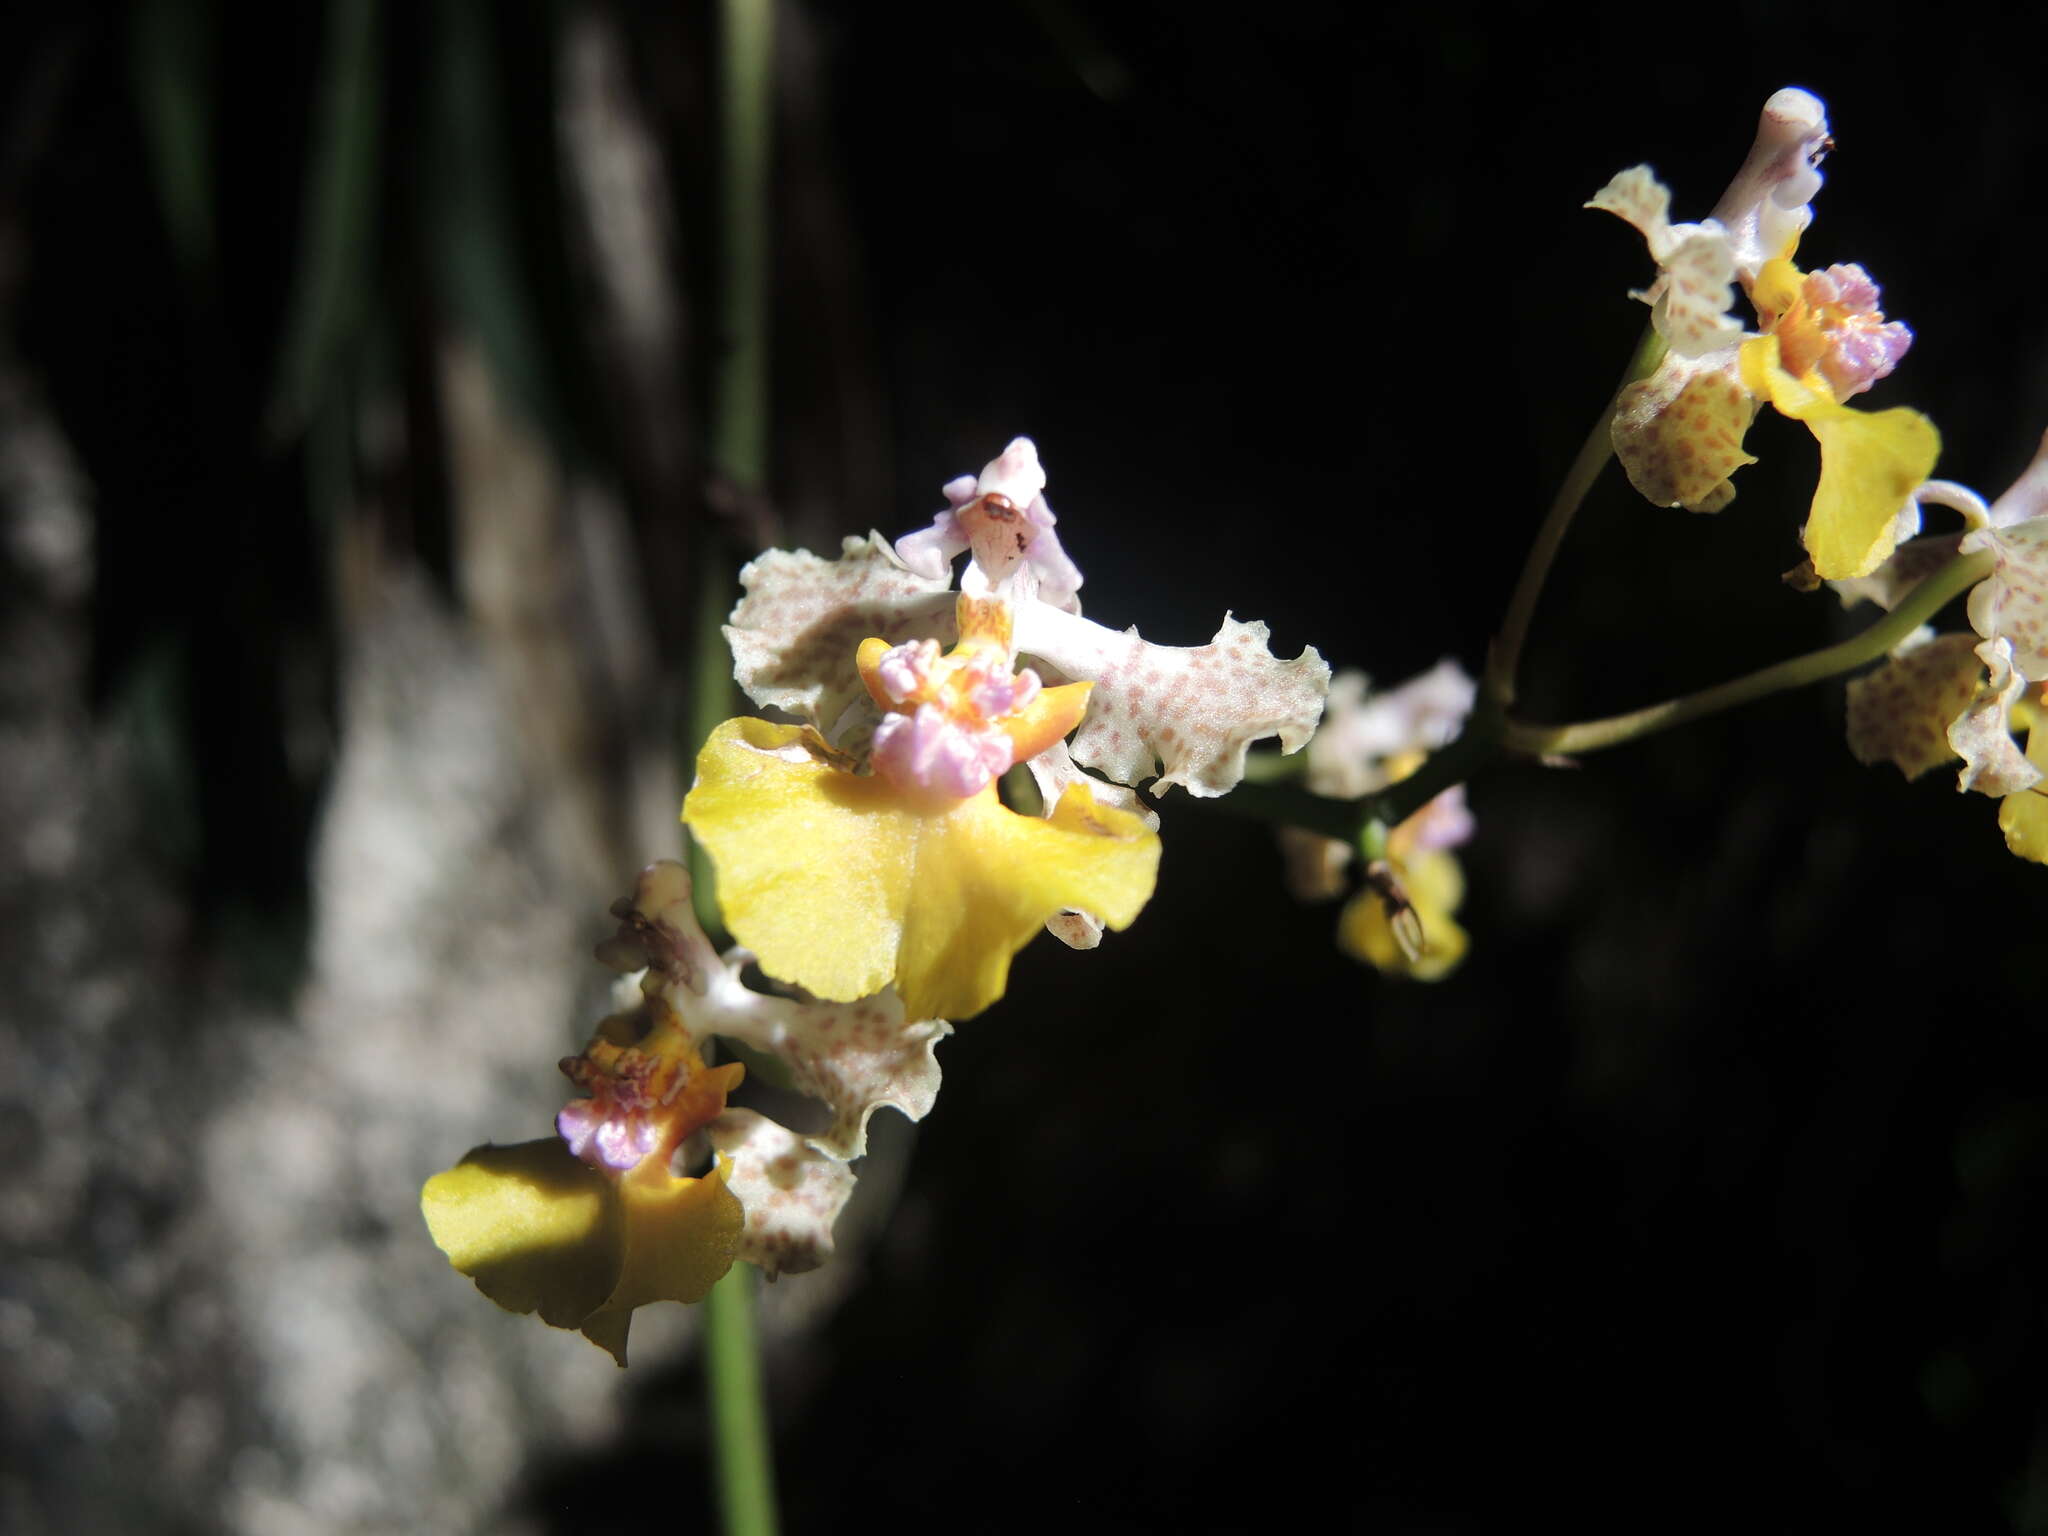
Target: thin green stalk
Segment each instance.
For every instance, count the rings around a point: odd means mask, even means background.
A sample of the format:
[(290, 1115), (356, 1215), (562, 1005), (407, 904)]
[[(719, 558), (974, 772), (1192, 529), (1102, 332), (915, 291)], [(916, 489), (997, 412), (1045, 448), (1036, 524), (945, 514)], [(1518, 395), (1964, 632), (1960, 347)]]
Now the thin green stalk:
[[(720, 184), (719, 356), (714, 377), (708, 437), (712, 471), (745, 493), (761, 493), (767, 481), (770, 235), (769, 212), (773, 62), (772, 0), (720, 0)], [(726, 1536), (773, 1536), (778, 1527), (772, 1453), (755, 1318), (756, 1275), (750, 1266), (738, 1263), (713, 1289), (705, 1304), (706, 1371), (721, 1519)], [(691, 755), (723, 713), (731, 686), (718, 627), (732, 583), (718, 537), (709, 529), (699, 544), (697, 666), (688, 718)], [(708, 866), (692, 846), (700, 903), (713, 906)]]
[(1586, 754), (1634, 741), (1780, 692), (1836, 676), (1881, 658), (1937, 612), (1990, 573), (1996, 556), (1982, 552), (1956, 559), (1924, 579), (1895, 609), (1854, 637), (1689, 695), (1616, 716), (1561, 725), (1532, 723), (1481, 710), (1457, 740), (1425, 761), (1415, 774), (1360, 800), (1327, 799), (1290, 785), (1244, 783), (1222, 800), (1199, 802), (1268, 822), (1298, 827), (1357, 846), (1377, 828), (1393, 828), (1445, 790), (1465, 782), (1504, 757), (1547, 759)]
[(1284, 785), (1293, 783), (1305, 774), (1307, 765), (1307, 754), (1300, 752), (1285, 755), (1270, 751), (1256, 751), (1248, 754), (1245, 761), (1244, 782), (1259, 785)]
[(1579, 755), (1630, 742), (1780, 692), (1838, 675), (1881, 657), (1952, 600), (1989, 574), (1996, 558), (1988, 551), (1958, 558), (1922, 581), (1894, 610), (1862, 632), (1836, 644), (1773, 665), (1702, 691), (1612, 717), (1563, 725), (1547, 725), (1511, 720), (1503, 724), (1503, 745), (1510, 754), (1535, 757)]
[(767, 470), (770, 242), (770, 164), (772, 121), (772, 6), (768, 0), (720, 0), (721, 166), (719, 222), (720, 346), (714, 379), (709, 449), (713, 469), (750, 493), (764, 490)]
[(1577, 511), (1611, 454), (1611, 420), (1622, 391), (1654, 370), (1664, 356), (1665, 344), (1655, 330), (1647, 327), (1620, 383), (1599, 415), (1570, 466), (1531, 545), (1498, 634), (1488, 656), (1483, 687), (1484, 707), (1504, 712), (1513, 702), (1520, 659), (1539, 596)]
[(1294, 785), (1262, 784), (1247, 780), (1238, 784), (1226, 796), (1189, 802), (1229, 815), (1273, 824), (1294, 827), (1348, 843), (1360, 835), (1360, 801), (1323, 797)]
[[(693, 780), (697, 753), (712, 731), (732, 714), (734, 687), (731, 660), (721, 628), (730, 603), (734, 576), (722, 556), (724, 542), (710, 528), (702, 529), (696, 543), (698, 575), (691, 643), (692, 668), (681, 718), (681, 748), (685, 791)], [(729, 940), (717, 899), (715, 870), (700, 841), (686, 834), (686, 857), (691, 874), (694, 911), (709, 940), (722, 948)]]
[(365, 0), (357, 4), (336, 4), (328, 11), (312, 156), (309, 160), (300, 255), (270, 405), (271, 428), (280, 439), (303, 430), (335, 383), (337, 372), (362, 339), (373, 276), (383, 57), (377, 5)]
[(1224, 812), (1314, 832), (1371, 851), (1365, 840), (1376, 835), (1374, 829), (1393, 828), (1445, 789), (1464, 782), (1502, 754), (1497, 736), (1477, 717), (1458, 739), (1426, 760), (1416, 773), (1364, 799), (1348, 800), (1320, 796), (1300, 786), (1244, 781), (1223, 797), (1192, 802)]
[(773, 1536), (778, 1527), (771, 1452), (756, 1319), (757, 1272), (749, 1265), (737, 1264), (714, 1287), (704, 1303), (705, 1345), (721, 1516), (725, 1536)]

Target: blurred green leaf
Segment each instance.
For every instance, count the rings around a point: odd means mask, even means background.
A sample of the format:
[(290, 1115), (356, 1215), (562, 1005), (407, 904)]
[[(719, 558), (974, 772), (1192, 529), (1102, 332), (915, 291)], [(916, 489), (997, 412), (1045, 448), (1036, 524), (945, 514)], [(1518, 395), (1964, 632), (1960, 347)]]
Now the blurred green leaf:
[(336, 374), (361, 343), (373, 311), (371, 266), (376, 234), (375, 192), (381, 125), (381, 64), (376, 0), (335, 0), (328, 12), (315, 123), (309, 142), (302, 239), (271, 407), (271, 430), (279, 439), (295, 436), (307, 427)]
[[(527, 247), (531, 231), (547, 226), (519, 218), (515, 198), (549, 195), (515, 175), (514, 127), (506, 112), (497, 29), (514, 12), (476, 0), (441, 0), (438, 56), (431, 86), (433, 155), (427, 166), (425, 198), (442, 298), (454, 315), (457, 331), (475, 337), (505, 392), (565, 457), (572, 451), (573, 433), (532, 274), (543, 258)], [(521, 112), (550, 114), (548, 101), (521, 99)], [(550, 82), (538, 77), (525, 85), (544, 94)]]

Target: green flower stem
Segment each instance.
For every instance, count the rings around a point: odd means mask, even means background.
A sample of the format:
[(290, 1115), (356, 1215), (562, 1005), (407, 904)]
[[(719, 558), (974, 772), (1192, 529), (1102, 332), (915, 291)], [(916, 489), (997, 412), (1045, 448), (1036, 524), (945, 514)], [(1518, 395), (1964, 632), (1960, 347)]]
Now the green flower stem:
[(713, 1288), (703, 1304), (706, 1351), (720, 1510), (725, 1536), (773, 1536), (778, 1527), (771, 1450), (756, 1323), (757, 1272), (751, 1265), (737, 1264)]
[(1545, 757), (1584, 754), (1627, 743), (1780, 692), (1838, 675), (1882, 657), (1953, 599), (1990, 574), (1997, 557), (1987, 551), (1957, 558), (1922, 581), (1894, 610), (1862, 632), (1839, 643), (1773, 665), (1702, 691), (1616, 716), (1564, 725), (1546, 725), (1510, 720), (1503, 724), (1502, 746), (1509, 754)]
[(1483, 707), (1503, 713), (1513, 702), (1520, 657), (1541, 591), (1577, 511), (1612, 453), (1611, 422), (1623, 389), (1653, 372), (1665, 356), (1665, 343), (1653, 328), (1646, 327), (1622, 380), (1602, 410), (1568, 470), (1533, 541), (1487, 661), (1482, 689)]
[(1362, 848), (1449, 788), (1468, 781), (1505, 758), (1552, 760), (1619, 746), (1784, 691), (1833, 677), (1879, 659), (1954, 599), (1990, 574), (1997, 558), (1989, 551), (1956, 558), (1923, 580), (1893, 610), (1854, 637), (1692, 694), (1616, 716), (1556, 726), (1524, 721), (1481, 707), (1458, 739), (1426, 760), (1414, 774), (1362, 800), (1327, 799), (1290, 785), (1244, 783), (1221, 801), (1204, 802), (1241, 815), (1308, 830)]
[[(719, 341), (708, 432), (712, 471), (745, 492), (761, 492), (767, 482), (770, 236), (769, 211), (773, 61), (772, 0), (720, 0), (720, 74)], [(755, 1314), (757, 1275), (750, 1265), (736, 1263), (704, 1301), (705, 1362), (721, 1520), (725, 1536), (773, 1536), (778, 1529), (771, 1438), (764, 1395)], [(710, 529), (699, 542), (697, 660), (688, 715), (690, 761), (731, 698), (731, 675), (719, 626), (731, 596), (732, 576), (721, 541)], [(708, 863), (692, 845), (699, 911), (717, 918)]]
[(1354, 846), (1369, 858), (1383, 855), (1385, 830), (1397, 825), (1444, 789), (1465, 782), (1502, 755), (1497, 734), (1477, 715), (1458, 739), (1429, 758), (1415, 774), (1361, 800), (1328, 798), (1294, 785), (1243, 781), (1224, 797), (1195, 802), (1224, 812), (1311, 831)]
[(773, 6), (768, 0), (720, 0), (720, 54), (719, 321), (708, 447), (713, 468), (750, 492), (766, 488), (769, 389), (770, 171), (772, 119)]
[[(698, 574), (691, 651), (693, 662), (682, 713), (680, 745), (685, 793), (693, 782), (696, 754), (712, 731), (733, 714), (734, 686), (731, 660), (721, 628), (732, 601), (733, 573), (722, 557), (724, 541), (712, 530), (704, 530), (695, 543)], [(729, 941), (717, 899), (715, 870), (702, 845), (685, 831), (686, 855), (692, 881), (693, 908), (703, 930), (715, 947), (723, 948)]]
[(1304, 775), (1307, 765), (1307, 754), (1301, 751), (1285, 755), (1271, 751), (1248, 752), (1245, 763), (1244, 782), (1259, 785), (1275, 785), (1291, 783)]

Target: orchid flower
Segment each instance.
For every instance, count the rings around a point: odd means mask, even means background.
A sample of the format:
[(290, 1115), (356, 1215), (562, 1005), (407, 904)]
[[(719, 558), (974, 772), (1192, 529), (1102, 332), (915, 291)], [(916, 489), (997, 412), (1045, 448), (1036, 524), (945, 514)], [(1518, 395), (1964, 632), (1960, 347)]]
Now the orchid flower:
[[(772, 550), (741, 572), (745, 593), (726, 628), (740, 685), (758, 705), (796, 715), (798, 725), (740, 718), (717, 727), (702, 753), (683, 817), (714, 863), (724, 920), (770, 974), (826, 999), (848, 1001), (894, 985), (912, 1015), (968, 1017), (1002, 995), (1011, 958), (1043, 924), (1079, 948), (1133, 921), (1152, 892), (1160, 849), (1155, 817), (1131, 791), (1144, 780), (1219, 796), (1239, 782), (1250, 742), (1274, 734), (1288, 752), (1307, 744), (1321, 711), (1329, 670), (1312, 648), (1290, 662), (1270, 655), (1266, 627), (1229, 618), (1205, 647), (1161, 647), (1079, 617), (1081, 575), (1058, 543), (1035, 445), (1018, 437), (977, 476), (953, 480), (933, 526), (892, 545), (878, 534), (847, 540), (838, 559)], [(1001, 803), (998, 779), (1022, 764), (1039, 780), (1046, 814), (1024, 816)], [(952, 562), (972, 554), (954, 591)]]
[[(1453, 917), (1465, 891), (1463, 872), (1452, 850), (1471, 837), (1474, 827), (1461, 784), (1444, 791), (1388, 832), (1385, 870), (1368, 870), (1365, 886), (1349, 900), (1338, 921), (1338, 941), (1343, 950), (1385, 972), (1425, 980), (1441, 979), (1459, 964), (1470, 943)], [(1407, 776), (1456, 736), (1475, 701), (1477, 685), (1454, 661), (1447, 661), (1383, 694), (1371, 692), (1365, 674), (1348, 670), (1333, 678), (1323, 723), (1308, 746), (1305, 782), (1312, 793), (1357, 800)], [(1300, 900), (1326, 899), (1342, 894), (1354, 850), (1345, 843), (1293, 828), (1281, 832), (1291, 888)]]
[[(421, 1206), (433, 1237), (453, 1264), (499, 1305), (584, 1334), (624, 1364), (632, 1314), (650, 1301), (699, 1301), (737, 1259), (754, 1263), (770, 1276), (813, 1269), (830, 1257), (834, 1223), (855, 1182), (849, 1163), (864, 1154), (868, 1119), (885, 1104), (917, 1120), (931, 1109), (940, 1083), (934, 1048), (951, 1030), (940, 1020), (912, 1021), (891, 992), (851, 1004), (802, 1001), (755, 992), (741, 981), (746, 951), (715, 952), (692, 914), (688, 873), (677, 863), (661, 861), (642, 873), (633, 896), (614, 905), (622, 928), (598, 953), (609, 964), (628, 971), (626, 1008), (603, 1022), (583, 1052), (562, 1062), (563, 1073), (585, 1094), (560, 1111), (555, 1136), (512, 1146), (481, 1146), (425, 1184)], [(725, 1099), (745, 1075), (740, 1063), (707, 1067), (701, 1051), (711, 1035), (733, 1039), (782, 1063), (795, 1090), (822, 1101), (830, 1117), (826, 1129), (806, 1137)], [(700, 1141), (710, 1165), (694, 1176), (677, 1174), (672, 1164)]]
[[(2043, 685), (2048, 679), (2048, 462), (2048, 435), (2032, 461), (2011, 488), (1988, 505), (1967, 488), (1937, 481), (1921, 488), (1917, 499), (1951, 507), (1963, 515), (1965, 531), (1904, 542), (1863, 580), (1835, 583), (1845, 602), (1867, 600), (1887, 608), (1932, 569), (1957, 556), (1988, 553), (1995, 557), (1990, 570), (1970, 591), (1966, 608), (1975, 634), (1918, 632), (1882, 667), (1848, 685), (1848, 728), (1850, 748), (1862, 762), (1891, 761), (1909, 778), (1960, 757), (1959, 788), (2000, 799), (2000, 824), (2015, 855), (2048, 864), (2048, 731), (2041, 728)], [(2014, 738), (2025, 735), (2024, 753)]]
[[(1308, 743), (1320, 715), (1329, 671), (1312, 650), (1285, 662), (1267, 652), (1265, 627), (1229, 619), (1206, 647), (1161, 648), (1079, 618), (1080, 574), (1058, 545), (1034, 445), (1020, 437), (981, 473), (947, 486), (948, 509), (903, 552), (877, 536), (848, 540), (838, 561), (775, 551), (748, 565), (729, 629), (738, 680), (759, 704), (798, 716), (796, 725), (735, 718), (711, 732), (683, 815), (717, 866), (723, 915), (744, 946), (718, 955), (692, 913), (689, 875), (676, 863), (653, 864), (614, 911), (623, 926), (599, 957), (632, 976), (621, 1008), (562, 1069), (582, 1094), (560, 1112), (554, 1138), (475, 1150), (424, 1186), (421, 1210), (449, 1261), (501, 1305), (583, 1333), (623, 1363), (633, 1311), (655, 1300), (697, 1301), (739, 1259), (774, 1275), (822, 1264), (875, 1108), (886, 1104), (921, 1119), (937, 1095), (936, 1042), (1003, 992), (1011, 957), (1042, 923), (1078, 949), (1133, 921), (1151, 894), (1159, 856), (1157, 818), (1132, 787), (1147, 777), (1211, 797), (1238, 783), (1250, 741), (1275, 734), (1290, 752)], [(826, 1130), (806, 1137), (727, 1101), (745, 1067), (708, 1064), (705, 1045), (715, 1035), (768, 1054), (831, 1115)], [(1006, 809), (996, 783), (1017, 765), (1028, 766), (1047, 804), (1042, 817)], [(740, 975), (754, 961), (802, 997), (755, 992)], [(952, 561), (973, 554), (954, 592)]]
[[(1825, 580), (1864, 577), (1891, 553), (1914, 488), (1926, 480), (1939, 450), (1939, 436), (1927, 418), (1905, 407), (1866, 413), (1844, 403), (1890, 373), (1912, 343), (1909, 328), (1882, 315), (1879, 287), (1859, 265), (1845, 264), (1805, 273), (1791, 261), (1821, 184), (1818, 161), (1832, 144), (1821, 101), (1804, 91), (1788, 87), (1767, 101), (1749, 158), (1711, 217), (1697, 224), (1672, 223), (1669, 192), (1644, 165), (1620, 172), (1587, 203), (1623, 218), (1643, 234), (1659, 270), (1652, 287), (1634, 295), (1652, 305), (1652, 324), (1667, 349), (1655, 372), (1622, 390), (1610, 428), (1616, 453), (1637, 490), (1654, 503), (1717, 512), (1735, 496), (1731, 474), (1754, 459), (1743, 450), (1743, 437), (1762, 402), (1805, 424), (1820, 443), (1822, 469), (1803, 537), (1814, 571)], [(1747, 332), (1730, 314), (1738, 283), (1756, 312), (1757, 331)]]

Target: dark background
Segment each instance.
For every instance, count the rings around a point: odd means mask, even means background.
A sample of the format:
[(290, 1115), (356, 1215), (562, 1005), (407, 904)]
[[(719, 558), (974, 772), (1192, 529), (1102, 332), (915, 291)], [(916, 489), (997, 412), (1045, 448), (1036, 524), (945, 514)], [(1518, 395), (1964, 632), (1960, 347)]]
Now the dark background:
[[(603, 713), (591, 758), (673, 725), (697, 554), (773, 517), (794, 543), (923, 526), (943, 481), (1034, 435), (1092, 616), (1171, 644), (1205, 641), (1226, 608), (1390, 684), (1451, 654), (1476, 672), (1542, 508), (1635, 339), (1648, 263), (1632, 230), (1577, 206), (1619, 168), (1646, 159), (1700, 218), (1741, 159), (1763, 98), (1792, 82), (1826, 98), (1838, 143), (1802, 260), (1864, 262), (1919, 339), (1871, 404), (1915, 403), (1943, 429), (1942, 473), (1996, 495), (2048, 425), (2040, 37), (1959, 8), (1894, 29), (1863, 7), (1734, 7), (1669, 30), (1651, 11), (1023, 3), (916, 12), (821, 3), (781, 11), (773, 462), (765, 505), (721, 489), (704, 465), (715, 178), (712, 32), (695, 8), (443, 4), (372, 12), (349, 80), (322, 8), (159, 5), (89, 16), (24, 13), (0, 50), (0, 286), (11, 372), (41, 393), (91, 487), (93, 583), (84, 607), (89, 718), (153, 720), (132, 846), (183, 913), (162, 961), (167, 996), (225, 970), (289, 996), (319, 911), (307, 852), (349, 724), (340, 681), (374, 572), (419, 572), (460, 617), (465, 548), (440, 347), (466, 337), (565, 474), (607, 488), (623, 506), (660, 680)], [(1992, 804), (1849, 759), (1837, 684), (1555, 771), (1511, 770), (1475, 784), (1466, 966), (1433, 988), (1386, 982), (1335, 952), (1332, 910), (1292, 906), (1265, 831), (1169, 797), (1161, 893), (1136, 926), (1088, 956), (1034, 944), (1002, 1005), (960, 1029), (895, 1208), (835, 1311), (770, 1352), (785, 1507), (792, 1530), (894, 1515), (917, 1529), (1499, 1528), (1545, 1511), (1600, 1525), (2047, 1530), (2048, 1055), (2039, 1036), (2048, 873), (2004, 853)], [(1816, 457), (1805, 431), (1765, 414), (1733, 507), (1712, 519), (1642, 506), (1611, 471), (1587, 504), (1540, 611), (1524, 674), (1530, 715), (1583, 718), (1696, 688), (1849, 632), (1832, 598), (1784, 589)], [(657, 151), (676, 324), (649, 340), (611, 325), (558, 132), (564, 34), (590, 16), (624, 43), (624, 93)], [(705, 1476), (693, 1366), (653, 1355), (627, 1378), (628, 1427), (575, 1453), (538, 1449), (482, 1525), (525, 1511), (551, 1532), (626, 1530), (656, 1505), (694, 1523)], [(367, 105), (354, 177), (322, 170), (321, 104), (354, 87)], [(48, 1014), (22, 1019), (25, 1097)], [(22, 1463), (16, 1510), (49, 1509)], [(203, 1500), (156, 1523), (206, 1529)], [(178, 160), (185, 110), (207, 124)]]

